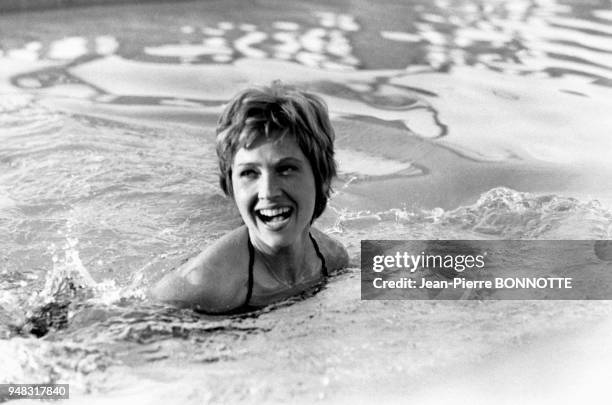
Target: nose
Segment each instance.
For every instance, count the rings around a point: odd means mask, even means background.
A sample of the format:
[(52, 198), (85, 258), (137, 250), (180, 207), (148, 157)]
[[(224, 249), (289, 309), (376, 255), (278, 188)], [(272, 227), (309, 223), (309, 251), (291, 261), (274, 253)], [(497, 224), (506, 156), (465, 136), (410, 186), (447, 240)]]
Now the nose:
[(264, 172), (260, 177), (259, 181), (258, 194), (258, 198), (261, 200), (270, 200), (280, 196), (281, 195), (280, 180), (274, 173)]

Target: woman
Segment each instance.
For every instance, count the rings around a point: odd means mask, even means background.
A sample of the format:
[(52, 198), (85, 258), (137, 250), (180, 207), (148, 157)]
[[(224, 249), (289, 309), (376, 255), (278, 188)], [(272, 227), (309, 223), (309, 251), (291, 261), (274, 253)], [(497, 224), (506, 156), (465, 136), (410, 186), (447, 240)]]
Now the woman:
[(318, 96), (275, 82), (269, 87), (241, 91), (228, 105), (220, 117), (217, 129), (217, 153), (219, 161), (221, 188), (235, 203), (244, 222), (243, 226), (227, 234), (174, 272), (164, 277), (152, 290), (157, 299), (209, 313), (223, 313), (248, 311), (308, 290), (325, 280), (329, 272), (347, 266), (348, 258), (346, 250), (341, 244), (312, 227), (312, 223), (321, 215), (326, 206), (332, 178), (337, 174), (333, 148), (334, 134), (325, 104)]

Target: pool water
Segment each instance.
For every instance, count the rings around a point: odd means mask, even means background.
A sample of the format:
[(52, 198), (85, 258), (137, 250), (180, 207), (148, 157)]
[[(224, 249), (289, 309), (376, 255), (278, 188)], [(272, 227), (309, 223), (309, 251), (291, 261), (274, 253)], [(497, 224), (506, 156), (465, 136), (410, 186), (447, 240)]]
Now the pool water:
[[(477, 365), (545, 340), (593, 329), (611, 314), (607, 302), (571, 301), (361, 301), (359, 291), (359, 244), (361, 239), (610, 239), (612, 235), (611, 138), (612, 118), (612, 12), (608, 1), (384, 1), (287, 2), (267, 0), (258, 2), (216, 1), (89, 7), (0, 15), (0, 359), (0, 382), (70, 382), (72, 398), (93, 403), (203, 403), (371, 402), (375, 387), (389, 386), (383, 399), (393, 402), (419, 395), (437, 377), (465, 364)], [(279, 79), (320, 94), (328, 103), (337, 135), (337, 155), (340, 171), (328, 209), (315, 225), (342, 241), (350, 251), (351, 265), (314, 296), (296, 298), (243, 317), (205, 317), (150, 301), (145, 294), (152, 283), (241, 222), (237, 211), (217, 187), (214, 127), (223, 105), (238, 89)]]

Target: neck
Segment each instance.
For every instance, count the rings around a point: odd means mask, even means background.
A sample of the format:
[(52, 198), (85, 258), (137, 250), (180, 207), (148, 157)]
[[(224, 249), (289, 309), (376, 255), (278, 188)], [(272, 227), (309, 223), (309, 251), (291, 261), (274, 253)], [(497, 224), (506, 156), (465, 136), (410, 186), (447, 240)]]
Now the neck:
[(292, 285), (299, 279), (299, 275), (309, 268), (309, 264), (313, 255), (316, 256), (310, 239), (308, 229), (295, 242), (290, 245), (273, 250), (266, 246), (262, 246), (255, 240), (251, 240), (255, 250), (256, 258), (280, 281)]

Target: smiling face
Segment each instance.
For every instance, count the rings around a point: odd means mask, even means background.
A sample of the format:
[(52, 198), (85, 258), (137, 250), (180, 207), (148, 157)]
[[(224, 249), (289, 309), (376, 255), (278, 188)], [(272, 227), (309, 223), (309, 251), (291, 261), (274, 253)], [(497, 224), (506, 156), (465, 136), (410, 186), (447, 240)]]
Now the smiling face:
[(300, 241), (308, 234), (314, 210), (316, 189), (312, 167), (292, 136), (287, 135), (273, 140), (266, 139), (262, 137), (253, 143), (249, 149), (241, 148), (236, 152), (232, 166), (232, 174), (233, 198), (248, 229), (252, 243), (261, 251), (272, 253)]

